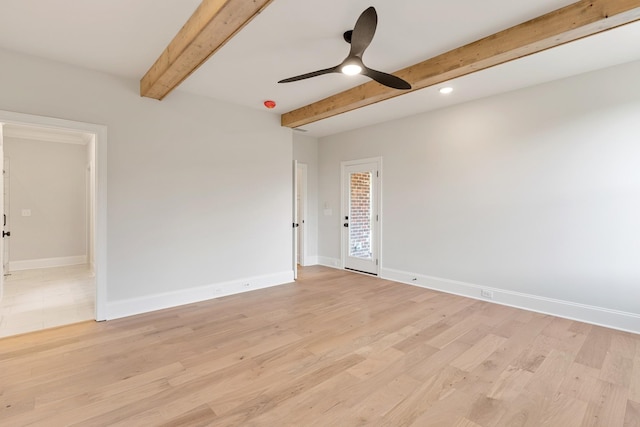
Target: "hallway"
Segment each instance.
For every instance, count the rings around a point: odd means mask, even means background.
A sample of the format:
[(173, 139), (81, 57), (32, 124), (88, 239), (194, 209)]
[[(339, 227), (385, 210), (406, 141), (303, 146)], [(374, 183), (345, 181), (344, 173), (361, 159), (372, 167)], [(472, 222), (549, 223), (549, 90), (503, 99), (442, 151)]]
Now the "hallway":
[(94, 275), (87, 265), (77, 265), (73, 266), (17, 271), (12, 272), (5, 277), (4, 288), (4, 295), (0, 303), (0, 337), (15, 335), (88, 320), (95, 319), (95, 284)]

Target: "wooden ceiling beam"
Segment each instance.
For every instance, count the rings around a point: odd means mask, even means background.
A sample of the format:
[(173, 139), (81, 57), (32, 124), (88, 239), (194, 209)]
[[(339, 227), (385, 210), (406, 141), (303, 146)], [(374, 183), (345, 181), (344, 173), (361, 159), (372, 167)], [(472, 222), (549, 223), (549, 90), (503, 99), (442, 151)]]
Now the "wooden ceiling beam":
[(197, 69), (212, 55), (273, 1), (271, 0), (203, 0), (196, 10), (167, 47), (140, 81), (140, 96), (148, 97), (161, 100)]
[(389, 88), (372, 81), (308, 105), (286, 113), (281, 116), (282, 126), (293, 128), (298, 127), (408, 93), (514, 60), (636, 21), (640, 19), (640, 0), (582, 0), (562, 8), (424, 61), (393, 73), (412, 84), (412, 91), (402, 91)]

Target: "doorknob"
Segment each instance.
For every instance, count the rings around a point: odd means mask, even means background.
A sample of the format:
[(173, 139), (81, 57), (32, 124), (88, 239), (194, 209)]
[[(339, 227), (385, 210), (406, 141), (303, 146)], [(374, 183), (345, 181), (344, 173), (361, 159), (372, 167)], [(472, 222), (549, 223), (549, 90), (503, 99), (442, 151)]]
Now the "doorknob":
[(5, 236), (10, 237), (10, 232), (5, 232), (3, 229), (2, 234), (3, 239)]
[(348, 227), (350, 225), (348, 223), (344, 223), (343, 225), (344, 227)]

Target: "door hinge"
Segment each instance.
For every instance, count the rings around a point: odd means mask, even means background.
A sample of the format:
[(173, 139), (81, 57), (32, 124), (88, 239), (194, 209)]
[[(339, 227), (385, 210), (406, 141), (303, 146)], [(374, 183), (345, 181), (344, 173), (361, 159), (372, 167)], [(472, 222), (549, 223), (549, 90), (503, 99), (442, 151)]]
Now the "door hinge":
[(376, 266), (378, 266), (378, 259), (376, 259)]
[(376, 171), (376, 177), (379, 177), (379, 171)]

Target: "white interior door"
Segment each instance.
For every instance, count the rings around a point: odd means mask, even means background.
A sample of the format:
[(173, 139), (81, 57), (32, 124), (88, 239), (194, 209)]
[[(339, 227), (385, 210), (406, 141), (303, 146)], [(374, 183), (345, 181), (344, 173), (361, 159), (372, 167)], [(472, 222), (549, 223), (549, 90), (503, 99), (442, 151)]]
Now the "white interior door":
[[(5, 156), (4, 158), (3, 177), (3, 192), (4, 200), (3, 207), (4, 209), (2, 218), (5, 231), (9, 231), (11, 227), (10, 220), (11, 220), (10, 215), (10, 179), (11, 175), (9, 158)], [(4, 237), (3, 242), (3, 246), (4, 252), (2, 260), (5, 273), (8, 273), (10, 243), (10, 239)]]
[(379, 250), (379, 161), (360, 162), (343, 162), (342, 167), (343, 194), (342, 223), (343, 227), (342, 250), (344, 268), (376, 275), (378, 274)]
[[(4, 290), (4, 243), (0, 245), (0, 299), (2, 299)], [(0, 176), (0, 186), (3, 190), (0, 193), (0, 218), (4, 218), (4, 171)], [(0, 122), (0, 165), (4, 165), (4, 143), (3, 130), (4, 124)], [(3, 221), (2, 234), (4, 238), (4, 223)]]
[(298, 215), (297, 196), (298, 192), (297, 185), (297, 174), (298, 164), (297, 160), (294, 160), (293, 163), (292, 182), (293, 180), (293, 192), (292, 196), (293, 200), (292, 213), (292, 244), (293, 248), (292, 261), (292, 265), (294, 277), (294, 280), (297, 279), (297, 264), (298, 248), (297, 229), (299, 225), (298, 222)]
[(297, 241), (298, 250), (297, 261), (299, 266), (306, 266), (306, 227), (307, 183), (307, 165), (302, 163), (298, 163), (297, 168), (297, 221), (298, 225), (297, 232), (298, 243)]

